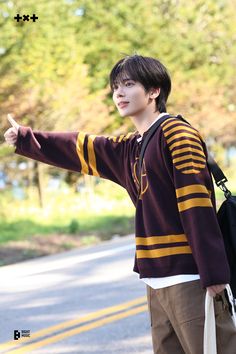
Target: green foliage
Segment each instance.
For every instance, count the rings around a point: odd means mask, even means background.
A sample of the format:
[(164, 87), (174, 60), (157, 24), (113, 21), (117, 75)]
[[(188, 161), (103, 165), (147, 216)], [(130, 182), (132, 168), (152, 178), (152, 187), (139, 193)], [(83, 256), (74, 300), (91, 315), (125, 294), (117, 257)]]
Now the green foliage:
[(79, 232), (80, 227), (78, 221), (74, 219), (72, 219), (69, 224), (68, 229), (69, 234), (75, 234)]
[[(87, 194), (88, 192), (75, 193), (73, 190), (67, 187), (61, 187), (58, 193), (48, 191), (45, 195), (45, 203), (46, 207), (42, 209), (37, 206), (37, 191), (33, 188), (26, 191), (27, 198), (23, 200), (18, 200), (14, 198), (10, 191), (2, 192), (0, 203), (0, 243), (4, 244), (9, 241), (27, 239), (36, 235), (59, 234), (70, 234), (81, 237), (82, 243), (90, 242), (82, 237), (88, 237), (92, 243), (92, 236), (107, 239), (115, 234), (124, 235), (134, 232), (134, 226), (133, 222), (134, 214), (134, 209), (130, 200), (125, 191), (121, 188), (108, 181), (101, 181), (102, 186), (99, 185), (95, 187), (94, 194)], [(117, 198), (113, 198), (116, 194)]]
[[(236, 96), (235, 75), (236, 40), (235, 30), (236, 16), (236, 0), (218, 0), (119, 0), (96, 1), (92, 0), (52, 0), (28, 1), (1, 1), (0, 18), (0, 113), (1, 117), (0, 126), (3, 132), (9, 127), (5, 116), (10, 111), (20, 124), (43, 130), (81, 130), (96, 134), (107, 132), (124, 133), (133, 128), (130, 118), (124, 119), (118, 115), (113, 104), (109, 88), (109, 73), (113, 66), (121, 57), (135, 53), (160, 59), (168, 68), (172, 77), (173, 87), (168, 106), (169, 113), (181, 113), (206, 137), (220, 162), (225, 162), (221, 152), (235, 144), (236, 120)], [(14, 161), (23, 162), (22, 158), (13, 154), (13, 149), (3, 144), (0, 148), (1, 168), (8, 172), (11, 179), (24, 175), (30, 182), (34, 179), (32, 170), (11, 172), (9, 165)], [(60, 224), (64, 214), (68, 218), (63, 227), (68, 227), (76, 231), (77, 225), (69, 222), (75, 218), (81, 228), (80, 211), (71, 215), (59, 205), (58, 215), (55, 219), (52, 212), (49, 217), (51, 223)], [(35, 22), (16, 22), (13, 17), (17, 14), (36, 14), (40, 19)], [(22, 220), (23, 216), (18, 213), (22, 206), (15, 203), (14, 220)], [(119, 199), (122, 205), (124, 199), (111, 190), (110, 198), (106, 196), (107, 200)], [(29, 218), (33, 217), (29, 206), (25, 206), (29, 212)], [(1, 206), (6, 203), (2, 196)], [(36, 225), (40, 224), (37, 219), (33, 219)], [(0, 213), (5, 214), (2, 207)], [(4, 140), (2, 134), (0, 140)]]
[(20, 219), (16, 218), (16, 221), (5, 220), (1, 218), (0, 221), (0, 244), (4, 244), (10, 241), (18, 241), (26, 239), (34, 235), (45, 235), (55, 233), (59, 233), (63, 231), (63, 228), (57, 224), (53, 223), (46, 225), (39, 223), (35, 222), (34, 220), (30, 220), (26, 215), (26, 219)]
[[(136, 53), (159, 58), (168, 67), (173, 79), (173, 92), (169, 102), (169, 110), (180, 112), (191, 117), (199, 126), (204, 116), (207, 135), (219, 136), (221, 130), (215, 131), (212, 117), (208, 118), (205, 113), (209, 111), (209, 102), (214, 115), (223, 113), (232, 119), (227, 118), (225, 125), (230, 126), (226, 133), (231, 137), (227, 142), (234, 143), (236, 117), (234, 76), (235, 72), (236, 39), (234, 26), (236, 18), (235, 1), (219, 0), (139, 0), (121, 1), (109, 0), (97, 2), (92, 0), (28, 1), (18, 0), (14, 2), (6, 2), (1, 5), (2, 16), (0, 22), (1, 30), (0, 39), (2, 54), (0, 58), (1, 67), (0, 72), (1, 85), (0, 94), (0, 114), (4, 115), (9, 111), (13, 112), (22, 124), (28, 124), (40, 129), (96, 129), (95, 133), (106, 129), (118, 129), (122, 124), (124, 129), (131, 129), (131, 121), (121, 119), (115, 111), (109, 92), (108, 75), (115, 62), (125, 55)], [(39, 19), (36, 23), (21, 22), (17, 23), (12, 19), (18, 13), (36, 13)], [(95, 120), (96, 111), (100, 119)], [(3, 120), (2, 127), (7, 126)]]

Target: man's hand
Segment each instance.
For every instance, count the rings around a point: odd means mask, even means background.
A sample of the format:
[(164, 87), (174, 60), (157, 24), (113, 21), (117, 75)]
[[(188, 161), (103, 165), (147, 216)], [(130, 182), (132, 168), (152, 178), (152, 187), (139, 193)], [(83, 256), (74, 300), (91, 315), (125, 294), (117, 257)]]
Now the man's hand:
[(221, 284), (219, 285), (215, 285), (208, 287), (207, 286), (207, 290), (210, 296), (214, 297), (219, 293), (223, 291), (226, 287), (226, 284)]
[(10, 114), (7, 115), (8, 120), (11, 125), (11, 128), (10, 128), (5, 132), (4, 137), (6, 141), (9, 145), (15, 145), (17, 140), (18, 132), (20, 125), (14, 120)]

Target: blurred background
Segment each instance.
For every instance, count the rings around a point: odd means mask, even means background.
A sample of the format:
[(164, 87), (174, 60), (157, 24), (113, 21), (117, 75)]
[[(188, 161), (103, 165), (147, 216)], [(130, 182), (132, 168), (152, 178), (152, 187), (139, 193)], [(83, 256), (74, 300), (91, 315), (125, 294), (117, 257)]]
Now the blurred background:
[[(25, 259), (58, 252), (76, 247), (98, 243), (102, 240), (134, 232), (134, 208), (125, 190), (111, 182), (58, 169), (17, 156), (12, 148), (5, 144), (3, 134), (9, 127), (6, 114), (10, 112), (19, 124), (31, 126), (35, 130), (84, 131), (88, 133), (116, 135), (136, 130), (129, 119), (120, 117), (113, 103), (109, 86), (109, 73), (116, 62), (126, 55), (136, 54), (158, 58), (168, 69), (172, 78), (172, 90), (167, 107), (169, 113), (182, 115), (200, 131), (213, 155), (229, 179), (228, 188), (236, 192), (236, 71), (236, 0), (103, 0), (98, 1), (90, 0), (81, 1), (75, 0), (17, 0), (13, 1), (0, 1), (0, 112), (1, 118), (0, 157), (0, 265), (9, 264)], [(34, 14), (39, 18), (34, 22), (13, 19), (18, 14), (30, 16)], [(218, 205), (224, 198), (223, 193), (216, 187)]]

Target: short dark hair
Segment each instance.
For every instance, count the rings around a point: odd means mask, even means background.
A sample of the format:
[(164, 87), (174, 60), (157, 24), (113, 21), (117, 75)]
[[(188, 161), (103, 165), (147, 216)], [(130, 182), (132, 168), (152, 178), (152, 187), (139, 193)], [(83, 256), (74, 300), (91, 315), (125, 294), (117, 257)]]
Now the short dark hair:
[(123, 80), (128, 77), (133, 80), (140, 82), (143, 86), (146, 93), (152, 88), (160, 88), (160, 93), (156, 99), (156, 109), (161, 113), (166, 111), (166, 103), (171, 90), (171, 79), (169, 74), (165, 66), (158, 60), (154, 58), (150, 57), (145, 57), (140, 55), (134, 54), (136, 55), (128, 55), (118, 61), (112, 69), (109, 78), (111, 91), (113, 92), (114, 88), (114, 85), (119, 83)]

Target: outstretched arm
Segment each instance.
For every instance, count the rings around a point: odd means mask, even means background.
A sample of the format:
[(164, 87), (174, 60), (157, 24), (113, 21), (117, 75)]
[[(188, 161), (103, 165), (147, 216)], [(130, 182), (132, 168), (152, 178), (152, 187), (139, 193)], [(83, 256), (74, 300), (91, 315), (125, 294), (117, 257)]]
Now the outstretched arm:
[(48, 164), (66, 169), (100, 177), (108, 179), (124, 187), (126, 183), (124, 169), (128, 138), (123, 136), (119, 137), (109, 137), (93, 135), (82, 132), (48, 132), (34, 131), (29, 127), (21, 126), (11, 117), (7, 118), (12, 126), (4, 135), (7, 142), (16, 146), (16, 153)]

